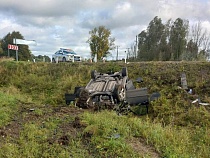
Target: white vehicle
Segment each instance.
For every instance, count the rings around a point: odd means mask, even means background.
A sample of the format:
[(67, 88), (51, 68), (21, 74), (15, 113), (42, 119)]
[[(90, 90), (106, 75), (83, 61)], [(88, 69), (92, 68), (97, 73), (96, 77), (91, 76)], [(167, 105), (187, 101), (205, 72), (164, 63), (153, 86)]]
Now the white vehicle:
[(60, 48), (60, 50), (59, 50), (53, 55), (52, 56), (52, 62), (72, 62), (81, 61), (81, 56), (76, 54), (73, 50), (69, 49), (66, 49)]

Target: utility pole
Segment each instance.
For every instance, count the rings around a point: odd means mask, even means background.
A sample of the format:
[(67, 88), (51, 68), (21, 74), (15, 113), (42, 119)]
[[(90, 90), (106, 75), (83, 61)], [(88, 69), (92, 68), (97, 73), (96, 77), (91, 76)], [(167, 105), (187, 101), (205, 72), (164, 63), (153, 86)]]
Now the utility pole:
[(136, 35), (135, 45), (134, 54), (134, 58), (138, 57), (137, 56), (138, 43), (138, 36)]
[(126, 50), (125, 53), (125, 65), (127, 61), (126, 62), (127, 57)]
[[(18, 61), (18, 50), (16, 48), (16, 61)], [(16, 36), (15, 39), (15, 44), (17, 48)]]
[(130, 57), (130, 48), (126, 48), (127, 50), (127, 54), (128, 58), (127, 56), (128, 60)]
[(117, 60), (118, 62), (118, 48), (121, 46), (116, 46), (117, 50), (116, 62)]

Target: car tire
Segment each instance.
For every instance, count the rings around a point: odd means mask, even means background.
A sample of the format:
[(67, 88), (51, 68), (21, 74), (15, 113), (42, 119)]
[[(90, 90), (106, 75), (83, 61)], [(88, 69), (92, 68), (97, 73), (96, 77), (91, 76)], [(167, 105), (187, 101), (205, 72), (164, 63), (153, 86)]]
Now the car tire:
[(123, 92), (121, 92), (123, 88), (122, 86), (117, 84), (115, 87), (114, 91), (113, 92), (114, 98), (117, 99), (117, 102), (121, 102), (125, 99), (124, 98), (121, 93)]
[(63, 56), (62, 62), (66, 62), (66, 58), (64, 57)]
[(122, 70), (122, 75), (123, 77), (128, 76), (128, 74), (127, 67), (123, 67)]
[(76, 106), (82, 108), (88, 108), (87, 99), (88, 101), (89, 96), (89, 92), (83, 87), (80, 88), (79, 97), (76, 103)]
[(53, 58), (52, 57), (52, 62), (55, 63), (56, 63), (55, 59)]

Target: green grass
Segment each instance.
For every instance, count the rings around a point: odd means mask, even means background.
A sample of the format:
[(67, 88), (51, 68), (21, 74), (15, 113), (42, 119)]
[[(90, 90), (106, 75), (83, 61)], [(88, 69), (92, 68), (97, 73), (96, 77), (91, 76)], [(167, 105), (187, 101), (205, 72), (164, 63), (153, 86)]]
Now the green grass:
[(24, 124), (23, 128), (20, 132), (20, 134), (19, 138), (14, 141), (12, 138), (8, 139), (7, 142), (2, 145), (0, 151), (0, 157), (8, 157), (8, 158), (12, 157), (16, 158), (23, 157), (27, 157), (36, 158), (43, 157), (47, 158), (52, 157), (64, 158), (73, 157), (86, 157), (88, 156), (88, 152), (84, 149), (83, 149), (81, 141), (78, 137), (78, 139), (74, 138), (67, 134), (67, 137), (69, 137), (70, 142), (66, 145), (64, 145), (59, 141), (62, 137), (64, 132), (59, 129), (59, 125), (63, 123), (63, 120), (58, 118), (51, 117), (40, 123), (36, 123), (34, 122)]
[[(0, 131), (2, 131), (14, 121), (19, 121), (19, 135), (3, 137), (0, 143), (0, 157), (98, 157), (150, 157), (148, 153), (136, 151), (128, 140), (137, 140), (141, 139), (147, 145), (153, 147), (156, 153), (163, 157), (210, 157), (210, 129), (210, 119), (209, 106), (202, 106), (191, 102), (199, 96), (202, 102), (210, 102), (210, 63), (206, 62), (153, 62), (131, 63), (127, 65), (129, 78), (134, 79), (138, 77), (142, 77), (144, 82), (140, 84), (135, 83), (135, 87), (148, 87), (150, 93), (158, 90), (161, 94), (161, 98), (149, 107), (149, 114), (146, 116), (118, 116), (114, 111), (105, 111), (94, 113), (85, 112), (84, 115), (80, 116), (86, 126), (80, 129), (76, 130), (74, 135), (70, 129), (65, 131), (64, 127), (69, 125), (73, 121), (75, 116), (71, 116), (68, 112), (64, 113), (55, 113), (54, 108), (59, 108), (65, 106), (64, 93), (69, 92), (73, 92), (75, 86), (84, 86), (89, 82), (91, 70), (96, 70), (100, 72), (120, 71), (125, 63), (60, 63), (56, 64), (7, 61), (1, 61), (0, 66)], [(180, 73), (185, 72), (187, 76), (188, 86), (193, 89), (195, 95), (191, 95), (177, 87), (181, 86), (180, 77)], [(65, 135), (69, 140), (67, 145), (62, 145), (57, 141)], [(28, 112), (31, 107), (34, 111)]]
[[(95, 146), (98, 152), (101, 156), (105, 154), (108, 157), (116, 157), (114, 156), (123, 157), (136, 157), (140, 156), (143, 157), (146, 155), (140, 155), (143, 153), (135, 153), (131, 148), (127, 142), (127, 140), (134, 138), (144, 138), (147, 143), (155, 147), (156, 151), (160, 153), (164, 157), (190, 157), (208, 157), (210, 154), (209, 148), (210, 142), (209, 133), (210, 135), (210, 130), (206, 128), (195, 127), (196, 130), (185, 128), (175, 127), (171, 125), (163, 126), (162, 124), (153, 122), (147, 117), (142, 118), (134, 117), (122, 116), (120, 117), (113, 112), (103, 111), (103, 112), (91, 114), (86, 112), (83, 119), (88, 125), (84, 131), (86, 133), (92, 133), (91, 144)], [(111, 137), (116, 134), (121, 136), (118, 138)]]
[(17, 101), (12, 95), (6, 94), (2, 92), (0, 92), (0, 127), (1, 127), (8, 124), (13, 118), (15, 113), (16, 113), (17, 109), (18, 105), (17, 107)]

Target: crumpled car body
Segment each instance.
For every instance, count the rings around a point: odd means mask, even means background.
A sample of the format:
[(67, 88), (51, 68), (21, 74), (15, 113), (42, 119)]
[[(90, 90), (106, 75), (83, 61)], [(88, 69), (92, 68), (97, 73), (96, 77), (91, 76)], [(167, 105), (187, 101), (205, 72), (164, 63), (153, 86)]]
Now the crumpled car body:
[[(119, 111), (119, 107), (125, 107), (125, 105), (130, 105), (128, 106), (137, 105), (147, 105), (153, 100), (157, 99), (160, 95), (159, 93), (154, 93), (151, 95), (148, 94), (148, 90), (146, 87), (142, 88), (136, 89), (133, 83), (133, 81), (128, 78), (128, 72), (126, 67), (123, 67), (121, 71), (112, 73), (100, 73), (96, 71), (95, 70), (91, 72), (91, 78), (88, 84), (84, 87), (75, 87), (75, 89), (74, 94), (65, 94), (66, 103), (68, 104), (72, 101), (76, 101), (76, 106), (83, 108), (106, 109), (115, 109), (117, 105), (121, 105), (117, 108)], [(142, 82), (142, 78), (139, 78), (137, 82)], [(148, 112), (148, 107), (147, 110)]]

